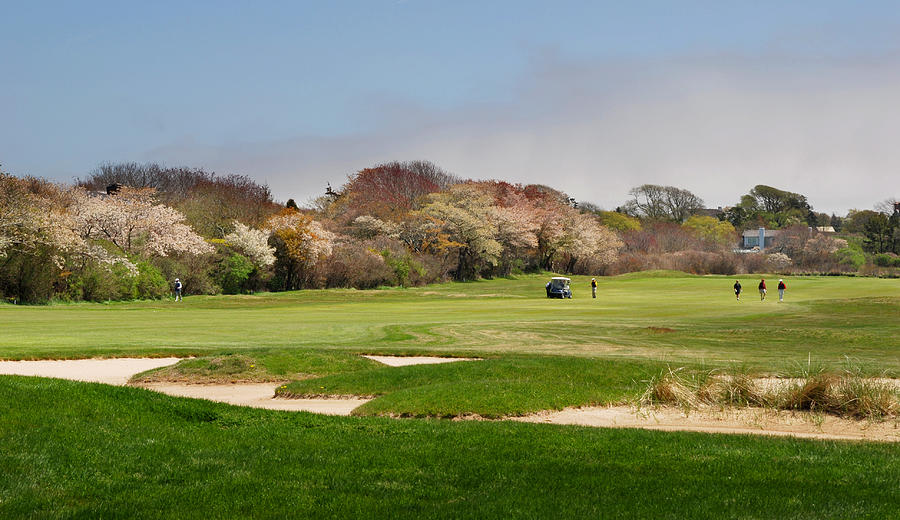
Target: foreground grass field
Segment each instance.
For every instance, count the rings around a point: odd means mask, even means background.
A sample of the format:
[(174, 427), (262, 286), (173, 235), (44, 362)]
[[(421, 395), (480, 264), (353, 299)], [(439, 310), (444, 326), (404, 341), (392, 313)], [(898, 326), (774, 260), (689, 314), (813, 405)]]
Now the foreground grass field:
[[(337, 418), (236, 408), (207, 402), (171, 398), (138, 390), (0, 375), (0, 517), (330, 517), (365, 516), (418, 517), (887, 518), (900, 516), (900, 452), (895, 444), (866, 444), (580, 428), (498, 422), (400, 421), (374, 417)], [(733, 278), (660, 272), (601, 279), (598, 299), (589, 299), (588, 278), (574, 277), (575, 299), (562, 301), (543, 298), (544, 275), (411, 289), (307, 291), (232, 297), (189, 297), (184, 301), (59, 305), (37, 307), (0, 306), (0, 359), (191, 355), (199, 357), (141, 376), (144, 380), (233, 381), (293, 381), (283, 391), (296, 395), (357, 394), (379, 396), (355, 411), (359, 415), (455, 416), (473, 413), (491, 417), (632, 399), (644, 389), (647, 381), (667, 368), (724, 369), (792, 375), (850, 365), (865, 375), (900, 375), (900, 280), (849, 278), (789, 278), (786, 302), (763, 301), (750, 289), (738, 304), (731, 293)], [(483, 361), (393, 368), (359, 357), (361, 353), (479, 356)], [(753, 289), (757, 280), (744, 277), (744, 288)]]
[(5, 518), (577, 518), (896, 518), (900, 501), (900, 458), (895, 445), (808, 441), (739, 436), (596, 429), (501, 422), (463, 422), (330, 417), (239, 408), (202, 401), (172, 398), (140, 389), (8, 376), (0, 379), (0, 517)]

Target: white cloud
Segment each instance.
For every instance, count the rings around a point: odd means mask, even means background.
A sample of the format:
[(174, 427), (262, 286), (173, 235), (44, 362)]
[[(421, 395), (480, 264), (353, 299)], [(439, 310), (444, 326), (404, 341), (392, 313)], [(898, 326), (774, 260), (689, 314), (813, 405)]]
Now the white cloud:
[(219, 171), (246, 173), (270, 184), (277, 197), (301, 200), (323, 193), (326, 181), (338, 186), (355, 170), (386, 160), (428, 159), (463, 177), (504, 179), (515, 182), (547, 184), (611, 209), (625, 201), (628, 188), (645, 183), (670, 184), (690, 189), (713, 206), (734, 203), (755, 184), (767, 184), (806, 194), (817, 210), (843, 212), (852, 207), (869, 207), (888, 196), (900, 196), (900, 148), (894, 143), (900, 133), (900, 59), (890, 56), (879, 59), (840, 58), (792, 60), (782, 57), (708, 57), (639, 63), (569, 61), (553, 55), (541, 55), (504, 102), (466, 106), (450, 111), (427, 111), (418, 105), (391, 103), (365, 114), (384, 122), (373, 132), (341, 137), (306, 137), (274, 142), (250, 142), (203, 146), (187, 141), (148, 151), (146, 159), (175, 164), (201, 165)]

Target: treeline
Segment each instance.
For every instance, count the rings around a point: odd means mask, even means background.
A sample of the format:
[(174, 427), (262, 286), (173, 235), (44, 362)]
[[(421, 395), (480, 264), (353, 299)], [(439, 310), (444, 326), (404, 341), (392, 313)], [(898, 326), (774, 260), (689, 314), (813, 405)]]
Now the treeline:
[[(719, 211), (705, 209), (700, 198), (686, 190), (670, 186), (642, 185), (630, 191), (630, 200), (614, 211), (605, 211), (547, 186), (464, 180), (426, 161), (384, 163), (355, 173), (338, 190), (331, 189), (302, 209), (291, 199), (285, 205), (275, 202), (268, 187), (241, 175), (219, 175), (199, 169), (130, 163), (102, 165), (71, 186), (0, 172), (0, 294), (9, 301), (30, 302), (159, 298), (170, 294), (172, 279), (180, 277), (188, 295), (331, 287), (369, 288), (385, 285), (417, 285), (450, 279), (465, 280), (541, 270), (586, 274), (612, 274), (645, 269), (677, 269), (701, 274), (771, 271), (847, 272), (875, 265), (893, 266), (898, 245), (897, 217), (880, 212), (854, 212), (838, 221), (849, 235), (842, 238), (818, 232), (813, 224), (837, 223), (836, 217), (816, 214), (802, 195), (757, 185), (736, 206)], [(759, 225), (783, 230), (775, 245), (765, 254), (736, 254), (740, 230)]]

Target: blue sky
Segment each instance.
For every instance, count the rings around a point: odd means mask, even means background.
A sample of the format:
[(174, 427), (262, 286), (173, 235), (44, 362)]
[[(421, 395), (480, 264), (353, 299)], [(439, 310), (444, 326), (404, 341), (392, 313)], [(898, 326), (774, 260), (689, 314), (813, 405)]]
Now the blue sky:
[(673, 184), (692, 190), (713, 206), (734, 203), (757, 182), (806, 193), (817, 209), (840, 212), (868, 206), (898, 193), (900, 110), (900, 7), (892, 2), (459, 2), (373, 0), (364, 2), (0, 2), (0, 161), (5, 171), (70, 181), (106, 161), (152, 161), (246, 174), (270, 185), (278, 198), (304, 200), (322, 192), (326, 182), (340, 186), (352, 172), (383, 160), (429, 159), (462, 176), (548, 184), (608, 208), (624, 202), (628, 188), (643, 183)]

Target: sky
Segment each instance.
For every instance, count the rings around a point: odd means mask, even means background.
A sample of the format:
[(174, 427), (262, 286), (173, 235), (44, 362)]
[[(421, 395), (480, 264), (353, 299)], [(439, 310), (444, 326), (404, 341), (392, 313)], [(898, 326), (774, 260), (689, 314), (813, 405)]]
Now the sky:
[(324, 193), (326, 182), (338, 188), (357, 170), (390, 160), (429, 160), (462, 177), (545, 184), (610, 210), (627, 201), (629, 188), (646, 183), (672, 185), (693, 191), (711, 207), (733, 205), (757, 183), (805, 194), (817, 211), (842, 213), (900, 195), (900, 9), (894, 1), (659, 1), (607, 2), (366, 0), (302, 1), (0, 2), (0, 162), (4, 171), (70, 182), (106, 162), (135, 161), (204, 168), (222, 174), (244, 174), (270, 186), (276, 199), (302, 202)]

